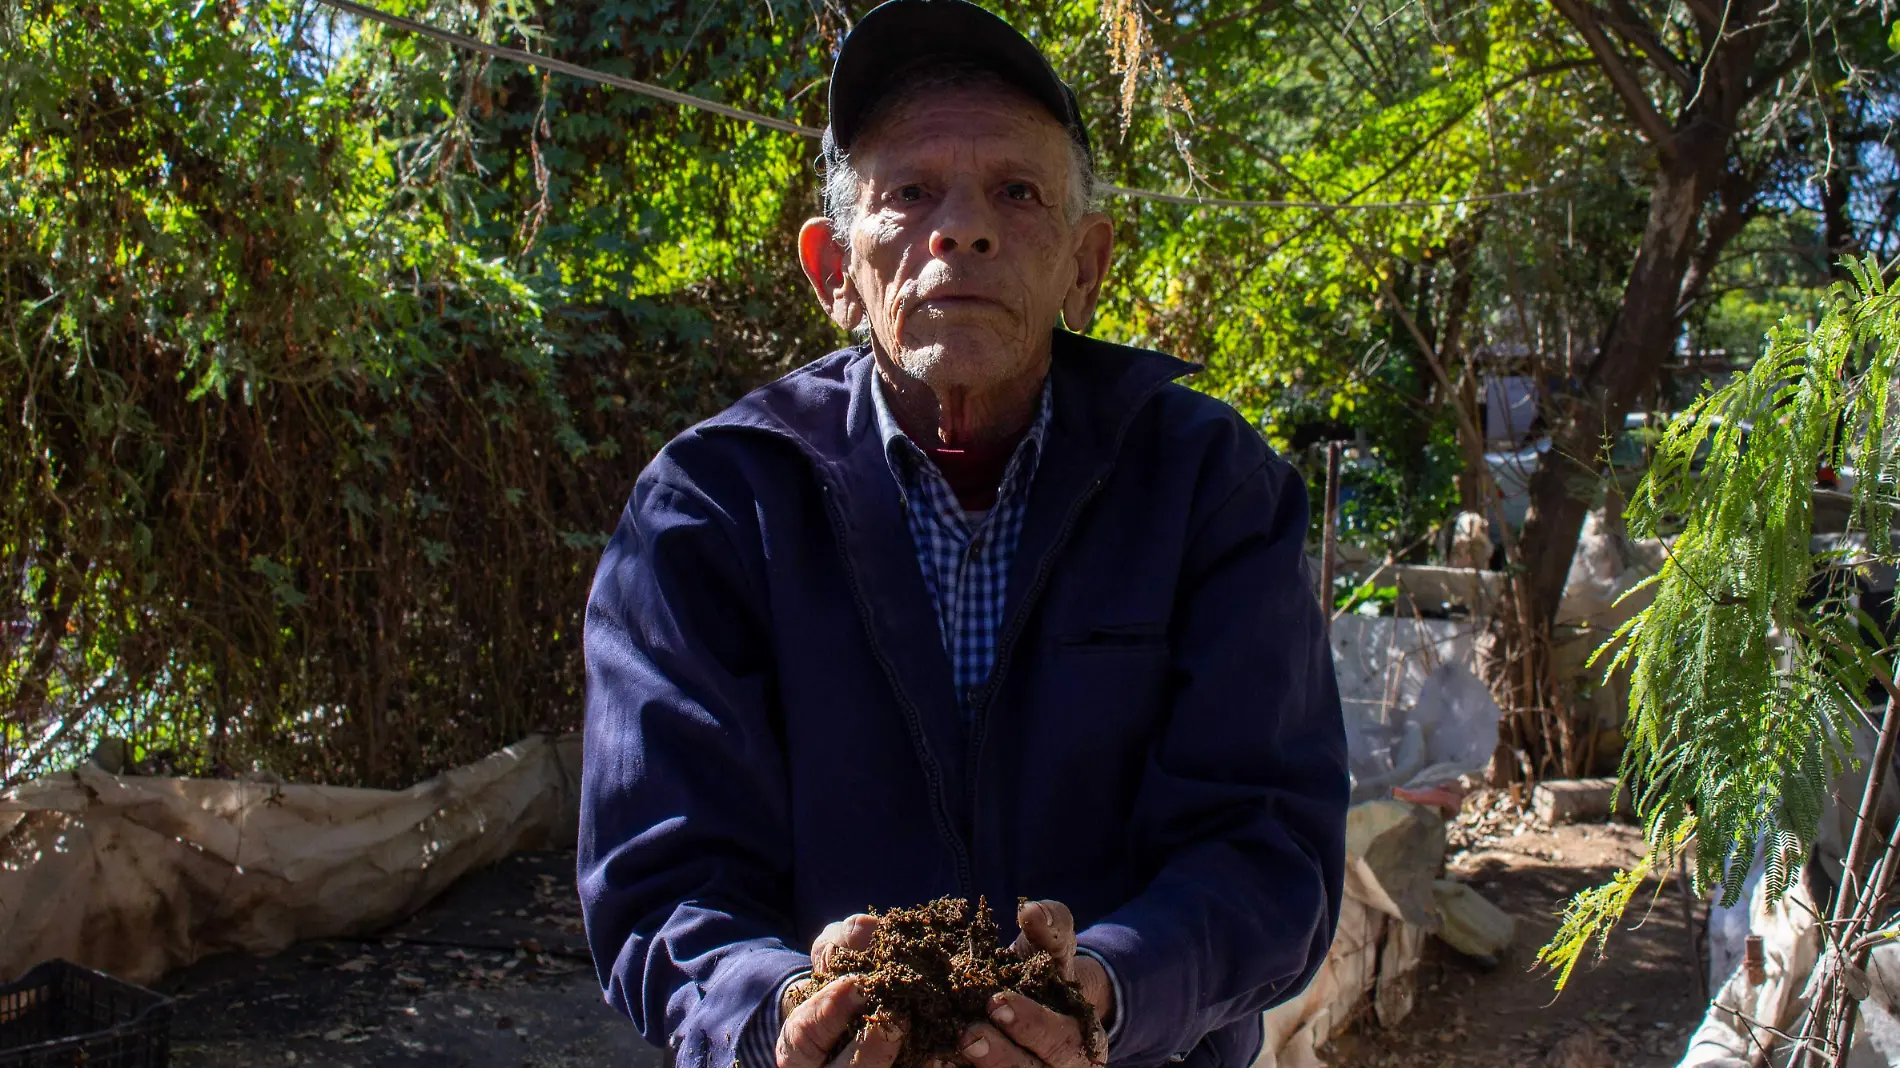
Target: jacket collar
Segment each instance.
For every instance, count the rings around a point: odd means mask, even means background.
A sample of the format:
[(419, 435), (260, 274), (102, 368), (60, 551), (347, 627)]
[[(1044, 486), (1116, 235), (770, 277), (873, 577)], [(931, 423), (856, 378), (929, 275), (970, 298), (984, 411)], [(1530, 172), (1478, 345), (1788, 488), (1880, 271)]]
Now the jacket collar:
[[(839, 350), (749, 394), (725, 412), (700, 425), (707, 430), (729, 427), (762, 430), (793, 441), (820, 467), (842, 460), (868, 436), (879, 438), (874, 395), (874, 365), (868, 344)], [(1153, 351), (1119, 345), (1058, 329), (1053, 336), (1051, 376), (1056, 397), (1053, 429), (1070, 437), (1077, 446), (1096, 453), (1111, 451), (1146, 400), (1165, 383), (1200, 369), (1197, 365)]]

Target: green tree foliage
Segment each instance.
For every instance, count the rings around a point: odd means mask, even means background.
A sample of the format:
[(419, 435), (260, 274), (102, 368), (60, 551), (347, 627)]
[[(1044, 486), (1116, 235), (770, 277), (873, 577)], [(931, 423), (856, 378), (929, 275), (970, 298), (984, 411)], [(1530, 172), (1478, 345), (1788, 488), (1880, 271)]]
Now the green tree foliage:
[[(600, 542), (641, 463), (679, 428), (841, 340), (810, 302), (788, 254), (797, 223), (816, 209), (810, 142), (344, 20), (310, 0), (0, 0), (0, 394), (1, 556), (0, 761), (8, 778), (59, 765), (111, 729), (196, 771), (250, 763), (338, 781), (401, 783), (536, 728), (572, 725), (580, 707), (579, 611)], [(1367, 454), (1349, 473), (1346, 535), (1377, 550), (1416, 550), (1458, 500), (1477, 502), (1476, 377), (1499, 352), (1553, 353), (1553, 381), (1582, 371), (1566, 361), (1614, 322), (1645, 223), (1654, 154), (1572, 22), (1534, 0), (1238, 3), (1028, 0), (1006, 12), (1051, 52), (1094, 118), (1103, 176), (1124, 187), (1332, 205), (1237, 209), (1110, 198), (1121, 252), (1097, 332), (1204, 362), (1198, 385), (1234, 403), (1299, 461), (1324, 437), (1361, 437)], [(793, 5), (719, 0), (388, 1), (393, 11), (581, 64), (818, 126), (830, 53), (862, 0)], [(1871, 164), (1852, 172), (1847, 201), (1797, 196), (1825, 139), (1779, 121), (1751, 127), (1776, 179), (1755, 189), (1745, 227), (1787, 219), (1876, 248), (1889, 172)], [(1886, 132), (1865, 82), (1829, 82), (1831, 138), (1877, 163)], [(1728, 295), (1760, 258), (1712, 258), (1704, 271)]]
[[(1634, 788), (1650, 851), (1636, 869), (1574, 900), (1541, 959), (1556, 968), (1560, 988), (1593, 938), (1601, 946), (1647, 873), (1666, 870), (1692, 838), (1697, 889), (1719, 888), (1726, 904), (1735, 903), (1760, 843), (1769, 895), (1778, 897), (1799, 872), (1856, 724), (1862, 722), (1872, 679), (1891, 686), (1894, 655), (1882, 622), (1859, 605), (1856, 575), (1900, 561), (1891, 537), (1900, 484), (1900, 448), (1893, 420), (1900, 407), (1900, 300), (1871, 256), (1831, 289), (1819, 324), (1785, 320), (1770, 335), (1763, 355), (1730, 385), (1707, 394), (1670, 423), (1628, 512), (1632, 534), (1672, 537), (1651, 604), (1622, 629), (1613, 663), (1631, 668), (1632, 704), (1622, 775)], [(1841, 548), (1813, 552), (1815, 470), (1821, 465), (1857, 471), (1852, 518)]]
[[(1463, 202), (1419, 210), (1254, 215), (1197, 210), (1161, 229), (1174, 244), (1151, 262), (1183, 296), (1172, 319), (1154, 315), (1133, 324), (1210, 359), (1211, 386), (1276, 423), (1277, 397), (1321, 398), (1401, 480), (1420, 486), (1435, 466), (1407, 464), (1436, 433), (1386, 420), (1407, 408), (1458, 431), (1463, 505), (1491, 511), (1477, 426), (1477, 374), (1519, 373), (1537, 384), (1546, 448), (1530, 479), (1523, 537), (1505, 537), (1513, 596), (1504, 599), (1487, 676), (1508, 712), (1507, 735), (1533, 776), (1582, 774), (1591, 732), (1548, 659), (1552, 628), (1585, 512), (1604, 496), (1607, 448), (1632, 410), (1669, 405), (1685, 321), (1723, 319), (1704, 310), (1774, 256), (1737, 241), (1794, 220), (1826, 233), (1826, 251), (1891, 243), (1892, 131), (1897, 68), (1878, 5), (1817, 0), (1797, 5), (1565, 0), (1468, 6), (1306, 1), (1154, 38), (1203, 121), (1190, 148), (1202, 175), (1257, 193), (1339, 202), (1380, 197)], [(1382, 525), (1384, 530), (1431, 530), (1439, 515)], [(1397, 395), (1402, 405), (1366, 405), (1373, 390)], [(1281, 35), (1270, 53), (1259, 42), (1263, 27)], [(1449, 495), (1413, 492), (1409, 501), (1445, 500)], [(1534, 190), (1536, 197), (1471, 199)], [(1389, 345), (1409, 361), (1380, 360)]]
[[(829, 346), (777, 252), (811, 195), (804, 147), (738, 124), (449, 54), (439, 47), (339, 22), (311, 3), (207, 3), (10, 4), (0, 47), (0, 239), (0, 485), (3, 750), (9, 779), (69, 760), (109, 729), (196, 772), (263, 762), (286, 774), (397, 785), (540, 728), (574, 724), (580, 703), (579, 611), (597, 553), (639, 466), (668, 437), (777, 369)], [(681, 83), (779, 110), (820, 72), (815, 43), (736, 9), (709, 49), (679, 4), (564, 5), (540, 32), (540, 46), (644, 77), (672, 73)]]

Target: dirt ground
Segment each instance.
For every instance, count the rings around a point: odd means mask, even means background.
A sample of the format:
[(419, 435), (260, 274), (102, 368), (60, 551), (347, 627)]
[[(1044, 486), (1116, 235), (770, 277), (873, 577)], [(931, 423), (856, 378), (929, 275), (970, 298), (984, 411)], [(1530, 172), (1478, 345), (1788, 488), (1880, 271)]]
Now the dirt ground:
[(574, 854), (523, 853), (469, 876), (418, 915), (372, 939), (307, 941), (267, 959), (232, 954), (207, 960), (167, 978), (161, 986), (177, 998), (172, 1063), (189, 1068), (254, 1068), (284, 1065), (337, 1068), (425, 1065), (447, 1068), (660, 1068), (660, 1051), (645, 1044), (626, 1018), (603, 1004), (584, 941), (573, 880)]
[[(294, 1065), (334, 1068), (423, 1064), (469, 1068), (659, 1068), (660, 1058), (623, 1017), (602, 1004), (581, 933), (570, 852), (519, 855), (467, 878), (417, 917), (372, 939), (307, 942), (265, 960), (235, 955), (207, 960), (167, 979), (162, 986), (178, 998), (173, 1063), (200, 1068)], [(1489, 972), (1428, 939), (1414, 1012), (1400, 1027), (1383, 1031), (1367, 1015), (1320, 1053), (1332, 1068), (1549, 1065), (1558, 1068), (1673, 1065), (1700, 1015), (1701, 997), (1678, 892), (1668, 887), (1636, 930), (1619, 930), (1602, 965), (1580, 966), (1567, 991), (1553, 1003), (1549, 979), (1532, 968), (1533, 954), (1555, 928), (1555, 916), (1571, 892), (1600, 882), (1637, 856), (1641, 839), (1634, 827), (1610, 824), (1541, 828), (1505, 808), (1468, 801), (1466, 814), (1451, 826), (1450, 876), (1467, 882), (1520, 920), (1519, 937), (1506, 959)]]
[[(1331, 1068), (1412, 1068), (1543, 1065), (1553, 1068), (1600, 1068), (1672, 1065), (1679, 1059), (1705, 1005), (1698, 976), (1706, 973), (1704, 950), (1692, 951), (1682, 892), (1672, 883), (1656, 896), (1653, 882), (1635, 901), (1631, 915), (1610, 939), (1607, 957), (1592, 967), (1592, 957), (1579, 965), (1562, 995), (1554, 998), (1551, 979), (1534, 965), (1535, 953), (1557, 928), (1557, 916), (1571, 894), (1600, 883), (1641, 856), (1641, 835), (1636, 827), (1618, 823), (1546, 827), (1521, 819), (1499, 799), (1468, 801), (1464, 815), (1452, 825), (1447, 877), (1466, 882), (1518, 920), (1518, 936), (1506, 959), (1488, 972), (1431, 938), (1418, 973), (1418, 995), (1413, 1013), (1395, 1029), (1384, 1030), (1367, 1014), (1320, 1053)], [(1698, 935), (1706, 921), (1706, 908), (1698, 902), (1692, 915)]]

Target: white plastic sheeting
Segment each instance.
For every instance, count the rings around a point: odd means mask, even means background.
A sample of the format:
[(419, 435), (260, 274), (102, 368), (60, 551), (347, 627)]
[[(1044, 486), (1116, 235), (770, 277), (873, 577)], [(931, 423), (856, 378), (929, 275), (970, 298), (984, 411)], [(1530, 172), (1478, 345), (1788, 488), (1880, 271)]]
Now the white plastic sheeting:
[(1412, 618), (1344, 616), (1334, 622), (1332, 642), (1346, 723), (1355, 802), (1387, 796), (1391, 787), (1444, 781), (1483, 770), (1496, 745), (1499, 708), (1473, 671), (1477, 626), (1469, 622)]
[(1629, 538), (1619, 518), (1613, 517), (1600, 508), (1587, 513), (1571, 563), (1555, 624), (1595, 631), (1600, 642), (1652, 600), (1647, 591), (1624, 597), (1660, 569), (1664, 558), (1663, 543), (1655, 539), (1639, 540)]
[(577, 830), (580, 736), (554, 739), (537, 736), (402, 791), (112, 775), (92, 765), (30, 782), (0, 796), (0, 980), (13, 978), (38, 961), (59, 956), (140, 983), (215, 952), (273, 953), (301, 939), (369, 934), (417, 910), (463, 874), (522, 849), (572, 844)]
[(1750, 901), (1751, 927), (1764, 938), (1764, 983), (1751, 983), (1745, 969), (1736, 968), (1716, 995), (1713, 1005), (1692, 1037), (1680, 1068), (1728, 1068), (1737, 1062), (1758, 1065), (1766, 1062), (1759, 1057), (1782, 1044), (1776, 1032), (1789, 1033), (1807, 1009), (1806, 988), (1822, 947), (1814, 902), (1798, 882), (1778, 901), (1768, 902), (1765, 885), (1758, 880)]
[[(1478, 659), (1488, 620), (1506, 591), (1498, 572), (1438, 567), (1396, 567), (1392, 571), (1403, 601), (1422, 607), (1454, 602), (1471, 610), (1465, 619), (1347, 615), (1334, 620), (1331, 640), (1346, 721), (1355, 801), (1386, 796), (1392, 786), (1418, 785), (1483, 771), (1497, 745), (1498, 708), (1478, 676)], [(1663, 550), (1661, 542), (1631, 540), (1614, 518), (1599, 509), (1588, 514), (1568, 576), (1551, 648), (1556, 671), (1579, 682), (1578, 702), (1598, 731), (1612, 731), (1623, 721), (1629, 698), (1626, 676), (1604, 678), (1605, 662), (1589, 662), (1613, 632), (1649, 602), (1649, 591), (1635, 589), (1661, 565)], [(1612, 732), (1598, 751), (1607, 762), (1621, 739)]]

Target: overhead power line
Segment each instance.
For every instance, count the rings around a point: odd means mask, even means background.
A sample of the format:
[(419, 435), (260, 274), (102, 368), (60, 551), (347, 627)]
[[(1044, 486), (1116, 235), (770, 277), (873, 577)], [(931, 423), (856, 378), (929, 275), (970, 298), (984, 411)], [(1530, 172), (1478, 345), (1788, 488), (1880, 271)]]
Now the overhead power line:
[[(821, 137), (821, 129), (735, 107), (640, 80), (590, 69), (581, 65), (523, 50), (486, 42), (465, 34), (436, 27), (352, 0), (318, 0), (334, 9), (477, 53), (571, 76), (582, 80), (620, 88), (683, 107), (692, 108), (782, 132), (813, 139)], [(1197, 207), (1250, 209), (1296, 209), (1330, 211), (1356, 211), (1438, 207), (1530, 197), (1547, 192), (1541, 189), (1485, 194), (1441, 200), (1408, 200), (1360, 203), (1295, 200), (1211, 198), (1103, 184), (1099, 189), (1107, 195)]]
[(428, 37), (471, 51), (561, 73), (592, 82), (614, 86), (682, 106), (690, 107), (784, 132), (817, 139), (823, 133), (818, 129), (715, 102), (635, 79), (593, 70), (576, 64), (526, 51), (493, 44), (459, 33), (438, 28), (350, 0), (319, 0), (324, 4), (345, 12)]
[(1385, 209), (1440, 207), (1537, 196), (1549, 190), (1539, 189), (1474, 195), (1465, 197), (1433, 200), (1406, 200), (1358, 203), (1302, 200), (1250, 199), (1218, 198), (1169, 193), (1110, 185), (1098, 187), (1103, 194), (1200, 207), (1288, 209), (1304, 209), (1326, 211), (1359, 211)]

